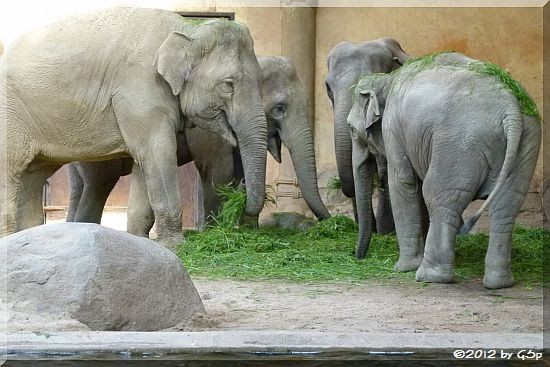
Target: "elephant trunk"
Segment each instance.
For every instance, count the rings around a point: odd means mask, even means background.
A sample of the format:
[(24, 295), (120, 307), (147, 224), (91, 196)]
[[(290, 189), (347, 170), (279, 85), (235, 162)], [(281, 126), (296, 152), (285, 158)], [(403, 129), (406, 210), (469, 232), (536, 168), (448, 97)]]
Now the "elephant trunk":
[[(371, 238), (375, 224), (374, 214), (372, 208), (372, 203), (373, 183), (374, 175), (377, 169), (376, 161), (373, 155), (364, 152), (365, 146), (358, 149), (354, 148), (354, 152), (358, 152), (354, 156), (353, 168), (354, 172), (355, 188), (359, 229), (356, 251), (356, 256), (359, 260), (364, 258), (370, 245)], [(361, 144), (355, 141), (354, 144)]]
[(343, 88), (335, 94), (334, 107), (334, 134), (335, 150), (337, 167), (341, 183), (341, 189), (344, 195), (351, 198), (355, 196), (354, 180), (352, 162), (352, 143), (347, 122), (347, 118), (352, 106), (352, 95), (348, 88)]
[(284, 144), (289, 150), (302, 194), (309, 207), (318, 219), (326, 219), (331, 216), (321, 199), (318, 188), (315, 155), (312, 134), (307, 120), (303, 120), (298, 123), (292, 123), (293, 129), (282, 129), (284, 133), (282, 134), (281, 139)]
[(244, 115), (253, 117), (236, 117), (236, 121), (246, 121), (246, 124), (236, 124), (234, 130), (237, 136), (238, 143), (242, 161), (246, 186), (247, 198), (245, 214), (251, 216), (255, 216), (259, 214), (263, 208), (265, 200), (265, 177), (266, 163), (267, 141), (267, 125), (265, 116), (260, 104), (258, 101), (258, 108)]

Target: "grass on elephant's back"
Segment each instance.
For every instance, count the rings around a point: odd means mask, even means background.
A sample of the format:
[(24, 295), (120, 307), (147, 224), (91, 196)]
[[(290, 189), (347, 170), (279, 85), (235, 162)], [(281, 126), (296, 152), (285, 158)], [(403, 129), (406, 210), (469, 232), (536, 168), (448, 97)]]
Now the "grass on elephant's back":
[[(305, 232), (280, 229), (266, 229), (228, 228), (220, 226), (213, 227), (203, 232), (188, 232), (186, 242), (179, 247), (178, 255), (192, 275), (214, 278), (257, 279), (283, 279), (293, 281), (361, 281), (369, 279), (386, 279), (391, 278), (414, 279), (414, 272), (400, 273), (393, 271), (393, 267), (398, 257), (397, 241), (394, 235), (374, 235), (367, 257), (363, 260), (357, 260), (354, 255), (357, 232), (355, 223), (349, 218), (342, 216), (336, 216), (319, 223)], [(514, 233), (513, 270), (517, 283), (529, 286), (537, 286), (542, 284), (543, 237), (545, 232), (541, 229), (527, 229), (518, 226)], [(477, 279), (483, 277), (484, 259), (488, 241), (488, 236), (481, 234), (459, 237), (456, 250), (456, 271), (457, 279)]]

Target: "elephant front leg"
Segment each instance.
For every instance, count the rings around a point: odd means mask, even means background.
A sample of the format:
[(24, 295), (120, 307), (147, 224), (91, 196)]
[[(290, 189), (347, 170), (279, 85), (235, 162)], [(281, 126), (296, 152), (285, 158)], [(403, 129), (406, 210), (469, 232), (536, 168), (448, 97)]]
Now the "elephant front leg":
[(182, 223), (182, 207), (177, 170), (176, 147), (176, 143), (174, 135), (167, 134), (162, 137), (155, 137), (150, 149), (146, 151), (144, 155), (140, 155), (138, 162), (144, 176), (148, 195), (157, 225), (158, 241), (174, 252), (183, 240)]
[(409, 160), (404, 153), (400, 153), (396, 148), (388, 158), (388, 174), (390, 198), (391, 197), (397, 237), (399, 245), (399, 259), (393, 269), (403, 272), (417, 270), (421, 263), (423, 258), (424, 246), (423, 229), (425, 226), (424, 204), (421, 192), (421, 185), (420, 181), (415, 173)]
[(127, 220), (127, 232), (142, 237), (148, 237), (150, 231), (153, 226), (155, 219), (154, 213), (150, 203), (144, 176), (141, 169), (135, 164), (132, 171), (132, 177), (128, 201)]

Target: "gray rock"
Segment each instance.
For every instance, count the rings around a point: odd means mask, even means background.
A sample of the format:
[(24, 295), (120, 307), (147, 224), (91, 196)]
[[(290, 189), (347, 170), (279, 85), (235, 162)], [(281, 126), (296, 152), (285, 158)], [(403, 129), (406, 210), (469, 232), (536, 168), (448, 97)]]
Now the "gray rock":
[(152, 331), (170, 327), (190, 319), (197, 312), (205, 312), (203, 304), (195, 287), (180, 260), (170, 251), (150, 240), (95, 224), (81, 223), (60, 223), (31, 228), (0, 239), (0, 264), (7, 264), (7, 271), (0, 272), (0, 289), (7, 289), (6, 295), (0, 295), (13, 311), (22, 311), (73, 319), (86, 325), (93, 330), (119, 330)]

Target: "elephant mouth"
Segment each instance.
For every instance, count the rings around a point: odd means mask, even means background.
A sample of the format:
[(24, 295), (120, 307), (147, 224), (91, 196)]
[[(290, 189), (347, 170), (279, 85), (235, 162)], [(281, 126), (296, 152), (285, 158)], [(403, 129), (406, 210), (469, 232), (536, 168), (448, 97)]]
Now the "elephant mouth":
[(229, 122), (229, 119), (226, 112), (222, 110), (223, 117), (220, 119), (223, 121), (223, 125), (225, 132), (226, 130), (227, 137), (224, 136), (224, 139), (228, 141), (231, 145), (231, 146), (235, 148), (238, 146), (238, 142), (237, 135), (235, 131)]
[(211, 132), (221, 137), (233, 147), (237, 147), (237, 134), (231, 126), (226, 112), (223, 110), (213, 115), (204, 116), (198, 115), (190, 121), (193, 127), (198, 127)]
[(281, 145), (282, 143), (281, 138), (279, 132), (275, 131), (275, 132), (270, 133), (268, 137), (268, 144), (267, 148), (270, 153), (275, 160), (279, 163), (281, 163)]

